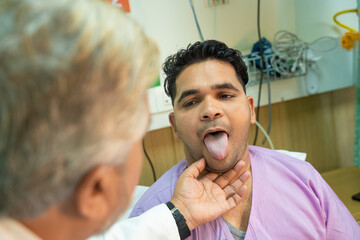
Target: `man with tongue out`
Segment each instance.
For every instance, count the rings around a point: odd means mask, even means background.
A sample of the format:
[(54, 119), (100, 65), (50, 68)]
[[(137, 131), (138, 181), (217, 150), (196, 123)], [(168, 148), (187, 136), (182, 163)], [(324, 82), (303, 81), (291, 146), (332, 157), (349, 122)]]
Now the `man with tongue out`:
[(213, 221), (193, 230), (189, 239), (354, 239), (360, 239), (360, 229), (353, 217), (316, 170), (308, 163), (271, 150), (248, 145), (248, 135), (250, 124), (255, 124), (255, 118), (253, 98), (245, 95), (245, 86), (248, 81), (247, 69), (239, 51), (227, 47), (224, 43), (212, 40), (197, 42), (169, 57), (164, 64), (165, 80), (165, 92), (171, 97), (174, 110), (168, 117), (175, 135), (183, 141), (186, 158), (177, 164), (152, 185), (135, 206), (130, 217), (135, 217), (156, 205), (170, 200), (180, 174), (192, 163), (205, 157), (208, 172), (224, 172), (230, 169), (239, 161), (245, 161), (244, 171), (251, 170), (251, 177), (246, 183), (248, 190), (240, 204), (235, 208)]

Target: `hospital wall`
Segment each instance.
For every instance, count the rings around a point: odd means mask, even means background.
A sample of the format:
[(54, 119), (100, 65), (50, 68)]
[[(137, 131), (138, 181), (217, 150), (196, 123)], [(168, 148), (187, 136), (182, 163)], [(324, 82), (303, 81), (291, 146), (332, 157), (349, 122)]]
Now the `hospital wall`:
[[(345, 31), (333, 22), (332, 17), (337, 11), (356, 7), (356, 0), (300, 0), (261, 0), (260, 23), (262, 36), (271, 40), (276, 32), (280, 30), (286, 30), (295, 33), (305, 41), (310, 42), (321, 36), (341, 37)], [(143, 27), (148, 35), (152, 37), (159, 45), (161, 56), (161, 63), (169, 55), (186, 46), (190, 43), (200, 40), (192, 12), (188, 0), (130, 0), (131, 14)], [(230, 46), (238, 49), (246, 53), (258, 39), (257, 30), (257, 1), (253, 0), (229, 0), (228, 4), (215, 7), (206, 7), (204, 3), (208, 0), (192, 0), (203, 35), (205, 39), (217, 39), (223, 41)], [(355, 14), (349, 14), (340, 17), (342, 22), (356, 28), (358, 27), (358, 21)]]

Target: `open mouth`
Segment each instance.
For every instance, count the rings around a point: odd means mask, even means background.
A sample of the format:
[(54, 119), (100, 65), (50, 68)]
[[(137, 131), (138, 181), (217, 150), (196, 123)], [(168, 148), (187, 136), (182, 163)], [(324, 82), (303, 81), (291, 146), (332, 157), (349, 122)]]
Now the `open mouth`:
[(217, 136), (223, 133), (224, 133), (228, 134), (224, 131), (217, 131), (213, 132), (209, 132), (208, 134), (210, 134), (216, 137)]
[(223, 129), (215, 128), (217, 129), (209, 129), (205, 132), (203, 136), (203, 141), (206, 137), (206, 136), (210, 134), (211, 135), (216, 137), (217, 136), (223, 133), (224, 133), (228, 135), (227, 131)]
[(229, 137), (226, 131), (222, 130), (217, 131), (218, 130), (213, 131), (210, 131), (204, 135), (204, 143), (208, 151), (214, 159), (221, 160), (225, 158), (228, 152), (228, 141)]

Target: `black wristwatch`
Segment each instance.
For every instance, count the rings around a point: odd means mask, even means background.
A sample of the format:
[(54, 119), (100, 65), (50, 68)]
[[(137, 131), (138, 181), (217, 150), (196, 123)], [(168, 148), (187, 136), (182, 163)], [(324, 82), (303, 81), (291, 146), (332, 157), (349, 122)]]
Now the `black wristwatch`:
[(167, 206), (171, 212), (174, 218), (178, 228), (179, 233), (181, 240), (183, 240), (190, 236), (191, 234), (191, 233), (186, 223), (186, 220), (177, 208), (176, 208), (170, 201), (166, 203)]

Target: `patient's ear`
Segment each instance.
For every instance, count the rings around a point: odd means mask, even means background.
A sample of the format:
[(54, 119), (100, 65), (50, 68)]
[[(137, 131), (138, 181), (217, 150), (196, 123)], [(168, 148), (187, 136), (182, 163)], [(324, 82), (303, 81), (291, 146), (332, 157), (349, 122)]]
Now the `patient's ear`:
[(251, 124), (255, 124), (256, 120), (256, 116), (255, 112), (254, 101), (253, 97), (248, 96), (247, 98), (250, 110), (250, 122)]
[(95, 168), (86, 174), (80, 182), (77, 187), (75, 191), (75, 202), (77, 210), (81, 216), (89, 220), (96, 221), (104, 222), (113, 214), (115, 205), (120, 203), (123, 201), (117, 198), (119, 198), (118, 190), (119, 192), (119, 172), (115, 166), (107, 165), (100, 165)]
[(179, 138), (178, 131), (177, 133), (176, 123), (175, 119), (174, 112), (170, 112), (172, 113), (169, 113), (169, 121), (173, 130), (173, 132), (176, 138)]

